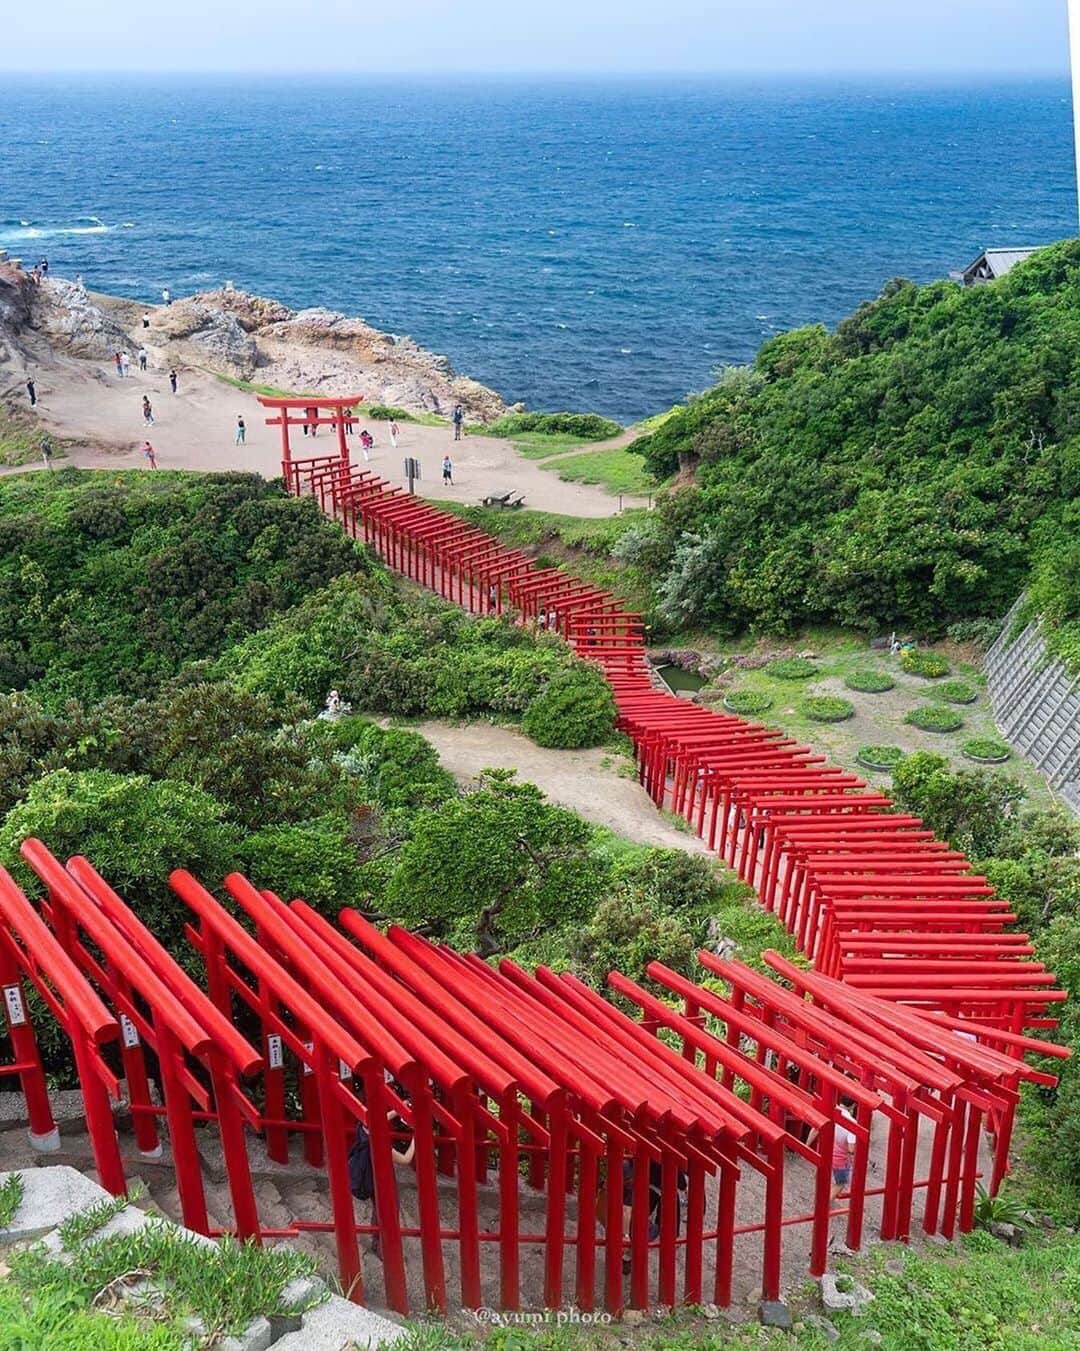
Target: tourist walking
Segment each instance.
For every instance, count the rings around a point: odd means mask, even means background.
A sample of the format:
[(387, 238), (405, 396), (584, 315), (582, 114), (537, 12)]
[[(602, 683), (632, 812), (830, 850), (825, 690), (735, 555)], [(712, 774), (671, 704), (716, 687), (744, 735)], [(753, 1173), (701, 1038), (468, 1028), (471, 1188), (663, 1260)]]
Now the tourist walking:
[(47, 257), (42, 257), (40, 264), (41, 273), (43, 277), (47, 277), (49, 273), (49, 263)]
[(117, 349), (114, 353), (113, 358), (118, 378), (124, 378), (124, 373), (123, 362), (121, 353)]
[(361, 448), (365, 461), (370, 461), (370, 451), (374, 445), (374, 440), (369, 430), (365, 428), (361, 431), (360, 438)]
[(398, 444), (399, 428), (395, 419), (391, 418), (388, 425), (388, 432), (392, 447), (396, 449)]
[(171, 391), (171, 393), (175, 395), (177, 393), (178, 381), (177, 373), (175, 369), (170, 369), (168, 377)]
[(126, 349), (121, 351), (120, 356), (121, 375), (124, 379), (129, 375), (131, 358), (129, 353)]
[(453, 410), (452, 419), (454, 430), (454, 440), (459, 441), (461, 440), (464, 417), (462, 406), (458, 403)]
[(171, 295), (168, 288), (163, 288), (162, 293), (162, 301), (167, 306), (171, 305)]
[(319, 410), (317, 406), (310, 406), (305, 409), (305, 413), (308, 420), (307, 425), (310, 429), (310, 434), (313, 438), (317, 435)]
[(151, 469), (157, 469), (156, 450), (148, 440), (143, 445), (142, 451)]
[(453, 486), (453, 465), (450, 457), (447, 453), (444, 457), (442, 464), (442, 478), (444, 485), (448, 484)]
[(238, 416), (236, 425), (235, 442), (236, 445), (241, 445), (246, 443), (246, 428), (243, 416)]
[(497, 611), (499, 592), (497, 584), (493, 583), (488, 587), (488, 609), (492, 612)]
[(144, 395), (142, 401), (142, 410), (144, 421), (148, 426), (153, 426), (155, 421), (152, 410), (151, 404), (148, 396)]
[(145, 347), (141, 347), (138, 352), (137, 357), (140, 371), (147, 371), (148, 353)]
[(149, 329), (150, 325), (151, 317), (148, 312), (144, 312), (142, 316), (142, 327), (144, 330)]
[(28, 377), (26, 381), (26, 389), (31, 407), (36, 406), (37, 399), (36, 392), (36, 384), (33, 377)]
[(44, 466), (49, 470), (53, 470), (53, 459), (54, 451), (49, 437), (43, 437), (41, 443), (41, 450)]

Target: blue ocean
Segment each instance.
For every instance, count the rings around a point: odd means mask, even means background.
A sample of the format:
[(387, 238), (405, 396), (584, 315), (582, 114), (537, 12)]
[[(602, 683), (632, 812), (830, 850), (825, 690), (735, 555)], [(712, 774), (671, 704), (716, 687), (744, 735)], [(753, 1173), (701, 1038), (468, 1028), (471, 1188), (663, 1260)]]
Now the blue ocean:
[(1069, 92), (1064, 82), (892, 86), (726, 81), (332, 81), (155, 79), (8, 80), (0, 92), (0, 245), (30, 262), (45, 254), (59, 275), (82, 274), (90, 287), (148, 299), (213, 287), (226, 280), (298, 307), (325, 304), (447, 354), (458, 369), (535, 408), (589, 408), (627, 421), (657, 410), (708, 384), (718, 365), (746, 362), (769, 334), (810, 321), (834, 322), (897, 274), (927, 281), (964, 265), (986, 245), (1033, 245), (1076, 232), (1076, 205)]

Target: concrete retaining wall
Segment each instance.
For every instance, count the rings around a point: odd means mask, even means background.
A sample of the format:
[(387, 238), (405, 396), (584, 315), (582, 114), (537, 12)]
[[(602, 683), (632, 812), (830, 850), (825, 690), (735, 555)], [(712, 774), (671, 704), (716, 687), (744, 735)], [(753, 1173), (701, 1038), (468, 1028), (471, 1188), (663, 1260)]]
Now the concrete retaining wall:
[(998, 728), (1011, 745), (1033, 763), (1072, 810), (1080, 815), (1080, 675), (1071, 675), (1063, 665), (1050, 659), (1038, 620), (1028, 624), (1018, 636), (1011, 638), (1023, 597), (1008, 614), (1001, 634), (986, 655), (985, 664), (989, 696)]

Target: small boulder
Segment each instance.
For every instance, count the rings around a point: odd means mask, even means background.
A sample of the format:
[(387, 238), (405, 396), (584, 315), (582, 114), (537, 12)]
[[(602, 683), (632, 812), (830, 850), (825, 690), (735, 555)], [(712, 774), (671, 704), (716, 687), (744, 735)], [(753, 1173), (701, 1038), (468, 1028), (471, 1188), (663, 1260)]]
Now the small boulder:
[(821, 1294), (823, 1307), (827, 1313), (848, 1312), (860, 1317), (874, 1297), (872, 1292), (848, 1276), (838, 1276), (832, 1273), (826, 1273), (820, 1279)]
[(765, 1300), (760, 1303), (758, 1312), (760, 1321), (763, 1326), (776, 1328), (790, 1331), (794, 1325), (791, 1313), (785, 1302), (778, 1300)]

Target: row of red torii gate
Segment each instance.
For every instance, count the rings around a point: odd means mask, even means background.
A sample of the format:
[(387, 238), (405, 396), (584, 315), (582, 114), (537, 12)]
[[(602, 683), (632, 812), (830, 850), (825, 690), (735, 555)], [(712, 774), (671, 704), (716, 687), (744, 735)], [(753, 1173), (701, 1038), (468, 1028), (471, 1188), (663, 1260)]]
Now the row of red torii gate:
[[(1046, 1064), (1068, 1052), (1044, 1040), (1063, 995), (1002, 902), (962, 857), (857, 779), (776, 731), (660, 693), (649, 681), (639, 619), (608, 594), (505, 548), (472, 526), (351, 465), (347, 452), (292, 461), (283, 423), (284, 477), (405, 574), (476, 612), (555, 613), (557, 629), (612, 682), (621, 727), (634, 739), (642, 782), (657, 802), (683, 814), (789, 929), (806, 961), (763, 953), (767, 975), (703, 950), (697, 981), (652, 963), (648, 989), (612, 971), (610, 1002), (569, 974), (482, 961), (393, 926), (385, 933), (351, 910), (329, 919), (300, 898), (286, 902), (241, 876), (202, 881), (179, 871), (168, 880), (188, 915), (189, 962), (168, 953), (87, 859), (56, 860), (39, 840), (22, 846), (33, 888), (0, 871), (0, 969), (12, 1055), (0, 1070), (22, 1086), (32, 1139), (45, 1151), (58, 1144), (26, 996), (30, 986), (71, 1041), (99, 1180), (120, 1195), (140, 1161), (168, 1151), (186, 1225), (212, 1233), (203, 1177), (208, 1151), (221, 1155), (231, 1202), (231, 1231), (256, 1242), (306, 1233), (331, 1237), (342, 1285), (354, 1299), (398, 1310), (575, 1305), (582, 1310), (778, 1298), (786, 1282), (827, 1269), (830, 1239), (860, 1249), (869, 1224), (885, 1240), (970, 1229), (979, 1184), (994, 1193), (1004, 1179), (1021, 1083), (1054, 1086)], [(325, 1178), (324, 1214), (261, 1216), (258, 1177), (266, 1170)], [(369, 1135), (376, 1207), (351, 1195), (348, 1154), (359, 1121)], [(834, 1144), (841, 1129), (855, 1141), (850, 1176), (834, 1185)], [(382, 1259), (364, 1269), (359, 1239), (378, 1231)], [(132, 1137), (117, 1136), (114, 1106), (122, 1095)], [(405, 1136), (413, 1142), (411, 1167), (393, 1162)], [(339, 415), (359, 400), (317, 402)]]

